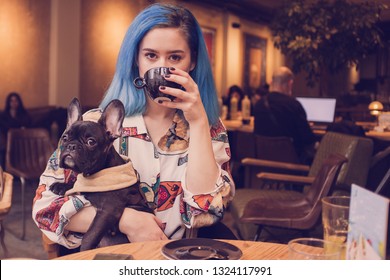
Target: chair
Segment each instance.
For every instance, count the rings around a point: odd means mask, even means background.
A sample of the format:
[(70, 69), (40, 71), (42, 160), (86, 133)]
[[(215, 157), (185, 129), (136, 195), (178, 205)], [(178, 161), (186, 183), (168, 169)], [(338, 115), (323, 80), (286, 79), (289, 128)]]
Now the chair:
[(384, 189), (388, 175), (385, 173), (389, 173), (390, 167), (390, 146), (374, 154), (371, 161), (370, 168), (367, 181), (366, 188), (372, 191), (376, 191), (377, 188)]
[(390, 198), (390, 169), (389, 169), (384, 176), (378, 186), (375, 191), (375, 193), (377, 193), (387, 197)]
[[(332, 132), (327, 132), (321, 140), (312, 163), (310, 166), (298, 164), (292, 164), (273, 161), (267, 161), (251, 159), (243, 159), (243, 164), (247, 165), (251, 165), (263, 168), (270, 168), (281, 170), (285, 170), (284, 174), (287, 172), (307, 172), (308, 179), (308, 184), (311, 183), (318, 172), (323, 163), (324, 159), (333, 153), (338, 153), (346, 157), (349, 161), (342, 168), (336, 182), (336, 189), (340, 191), (350, 192), (350, 187), (352, 183), (360, 185), (365, 185), (367, 180), (373, 149), (373, 141), (368, 138)], [(277, 182), (280, 176), (273, 173), (267, 173), (263, 172), (259, 177), (264, 181), (268, 180), (273, 182)]]
[[(294, 147), (292, 138), (286, 137), (273, 137), (257, 135), (254, 135), (255, 153), (256, 159), (277, 161), (280, 162), (292, 163), (299, 164), (299, 158), (296, 152)], [(245, 167), (245, 187), (251, 187), (258, 186), (262, 183), (257, 179), (256, 174), (260, 171), (258, 167), (246, 163), (249, 163), (245, 160), (240, 163)], [(268, 171), (263, 168), (262, 171)], [(271, 168), (270, 170), (275, 170)]]
[(267, 160), (272, 160), (284, 162), (295, 163), (299, 163), (299, 158), (296, 152), (295, 148), (293, 144), (293, 138), (281, 136), (277, 137), (271, 137), (267, 136), (255, 135), (255, 143), (256, 157)]
[(371, 164), (369, 175), (369, 182), (367, 183), (368, 187), (372, 187), (375, 181), (375, 189), (370, 189), (377, 193), (390, 199), (390, 147), (389, 147), (381, 151), (374, 155)]
[[(256, 176), (261, 180), (261, 187), (265, 188), (265, 185), (285, 184), (287, 183), (296, 185), (304, 183), (306, 186), (303, 191), (307, 191), (308, 187), (312, 184), (324, 161), (330, 154), (335, 153), (341, 154), (347, 158), (348, 162), (341, 167), (335, 186), (332, 190), (332, 193), (345, 194), (349, 195), (351, 183), (354, 183), (363, 186), (366, 184), (367, 176), (371, 160), (373, 148), (373, 141), (367, 138), (331, 132), (327, 132), (322, 138), (314, 158), (311, 166), (281, 162), (263, 160), (248, 158), (242, 160), (243, 165), (248, 166), (255, 166), (264, 170), (269, 171), (271, 168), (279, 173), (262, 172)], [(230, 206), (230, 210), (234, 219), (236, 222), (236, 226), (242, 238), (247, 239), (251, 239), (255, 233), (255, 228), (253, 225), (240, 223), (239, 221), (243, 213), (243, 210), (248, 201), (256, 197), (258, 189), (237, 189), (235, 197)], [(292, 174), (292, 172), (297, 172), (308, 176), (300, 176), (286, 175), (286, 173)], [(291, 196), (296, 195), (292, 191)]]
[(337, 154), (331, 154), (324, 162), (307, 192), (302, 193), (291, 191), (265, 190), (259, 190), (256, 196), (245, 205), (243, 213), (239, 221), (245, 223), (256, 224), (258, 227), (255, 237), (255, 241), (257, 241), (264, 226), (268, 226), (292, 229), (303, 231), (307, 231), (313, 228), (317, 223), (320, 217), (321, 211), (321, 199), (328, 195), (336, 180), (342, 166), (347, 160), (344, 156)]
[(235, 179), (235, 183), (237, 187), (241, 187), (245, 181), (243, 169), (241, 162), (243, 158), (250, 157), (255, 157), (255, 145), (254, 140), (253, 133), (239, 130), (235, 130), (233, 131), (229, 131), (228, 135), (231, 152), (230, 166), (233, 178)]
[(0, 165), (0, 243), (6, 257), (8, 253), (4, 240), (5, 232), (3, 221), (6, 217), (10, 210), (12, 203), (13, 180), (13, 176), (3, 171), (2, 167)]
[(21, 239), (24, 240), (25, 236), (26, 223), (25, 216), (25, 188), (28, 181), (33, 180), (38, 180), (43, 171), (45, 170), (47, 162), (54, 150), (50, 139), (49, 132), (42, 128), (23, 128), (21, 129), (10, 129), (8, 133), (6, 155), (6, 171), (17, 177), (19, 177), (21, 181), (21, 192), (22, 214), (22, 230)]

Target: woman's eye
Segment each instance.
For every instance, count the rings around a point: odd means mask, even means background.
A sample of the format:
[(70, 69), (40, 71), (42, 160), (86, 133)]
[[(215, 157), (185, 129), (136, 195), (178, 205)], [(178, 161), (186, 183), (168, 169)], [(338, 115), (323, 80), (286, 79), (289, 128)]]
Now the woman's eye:
[(155, 59), (157, 57), (155, 53), (146, 53), (145, 56), (146, 58), (151, 59)]
[(177, 61), (179, 61), (183, 58), (179, 55), (171, 55), (170, 58), (170, 60)]
[(86, 142), (88, 146), (94, 146), (96, 144), (96, 140), (91, 138), (87, 139), (87, 142)]

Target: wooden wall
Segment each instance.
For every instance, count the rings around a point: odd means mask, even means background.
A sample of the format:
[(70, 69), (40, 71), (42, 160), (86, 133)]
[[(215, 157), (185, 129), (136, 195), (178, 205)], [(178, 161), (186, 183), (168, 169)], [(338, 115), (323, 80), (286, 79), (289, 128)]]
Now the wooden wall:
[(27, 107), (36, 107), (48, 103), (49, 51), (50, 17), (50, 0), (37, 0), (33, 1), (25, 0), (13, 0), (11, 1), (0, 1), (0, 110), (4, 110), (5, 99), (8, 93), (12, 91), (18, 92), (22, 95), (24, 102)]

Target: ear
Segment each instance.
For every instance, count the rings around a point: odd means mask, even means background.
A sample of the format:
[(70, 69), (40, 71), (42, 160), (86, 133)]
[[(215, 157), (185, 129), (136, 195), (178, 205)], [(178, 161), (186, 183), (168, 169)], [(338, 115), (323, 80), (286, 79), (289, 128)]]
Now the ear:
[(78, 99), (76, 98), (74, 98), (69, 105), (67, 111), (67, 124), (66, 128), (68, 129), (71, 125), (77, 121), (81, 121), (82, 120), (82, 116), (80, 103)]
[(289, 95), (292, 95), (293, 83), (295, 82), (291, 79), (290, 81), (289, 79), (288, 85), (288, 89)]
[(123, 104), (120, 100), (116, 99), (110, 102), (106, 107), (103, 112), (101, 117), (98, 122), (105, 127), (106, 131), (110, 134), (110, 136), (113, 140), (121, 136), (123, 123), (125, 112)]

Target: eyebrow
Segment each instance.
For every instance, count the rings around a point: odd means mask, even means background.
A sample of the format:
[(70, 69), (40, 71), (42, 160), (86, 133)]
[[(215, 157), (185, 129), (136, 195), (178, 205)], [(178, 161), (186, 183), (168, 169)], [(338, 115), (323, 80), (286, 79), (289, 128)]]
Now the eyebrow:
[[(149, 48), (145, 48), (141, 50), (143, 51), (141, 52), (156, 52), (156, 53), (159, 51)], [(171, 51), (167, 52), (169, 53), (184, 53), (184, 51), (182, 50), (173, 50)]]

